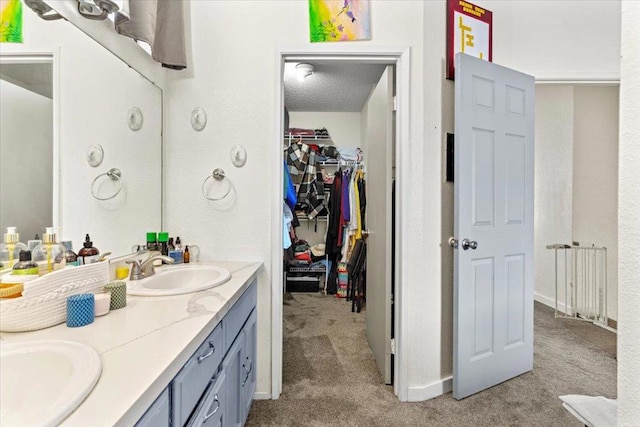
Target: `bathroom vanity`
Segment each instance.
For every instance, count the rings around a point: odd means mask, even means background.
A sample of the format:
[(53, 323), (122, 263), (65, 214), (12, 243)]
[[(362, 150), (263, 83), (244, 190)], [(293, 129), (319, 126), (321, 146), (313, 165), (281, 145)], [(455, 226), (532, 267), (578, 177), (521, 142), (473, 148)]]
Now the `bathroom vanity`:
[(99, 353), (102, 364), (102, 373), (95, 387), (82, 404), (62, 422), (63, 426), (94, 426), (131, 425), (150, 426), (213, 425), (238, 426), (244, 423), (252, 402), (256, 384), (257, 290), (256, 276), (261, 263), (213, 262), (208, 264), (224, 267), (231, 272), (231, 279), (222, 285), (195, 293), (158, 297), (127, 296), (127, 307), (95, 319), (94, 323), (80, 328), (69, 328), (64, 324), (34, 332), (0, 334), (0, 339), (5, 343), (35, 340), (65, 340), (79, 342), (90, 346)]

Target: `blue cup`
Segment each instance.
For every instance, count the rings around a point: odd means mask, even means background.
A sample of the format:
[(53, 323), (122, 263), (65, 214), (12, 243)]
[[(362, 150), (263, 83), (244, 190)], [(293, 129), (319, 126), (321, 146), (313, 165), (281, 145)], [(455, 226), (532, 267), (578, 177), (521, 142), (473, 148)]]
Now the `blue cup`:
[(80, 294), (67, 297), (67, 321), (66, 323), (68, 327), (81, 327), (93, 323), (95, 314), (94, 307), (95, 309), (95, 303), (94, 294)]

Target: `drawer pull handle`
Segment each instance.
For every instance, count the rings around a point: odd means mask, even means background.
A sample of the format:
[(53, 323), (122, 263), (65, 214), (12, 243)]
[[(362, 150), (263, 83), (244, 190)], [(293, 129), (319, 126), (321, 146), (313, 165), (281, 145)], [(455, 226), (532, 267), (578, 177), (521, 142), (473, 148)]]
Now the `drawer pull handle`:
[(198, 363), (200, 363), (204, 360), (211, 356), (212, 356), (215, 351), (215, 347), (213, 341), (209, 341), (209, 346), (211, 350), (206, 354), (198, 357)]
[(216, 405), (215, 409), (211, 413), (207, 415), (203, 418), (203, 422), (204, 422), (217, 413), (220, 407), (220, 403), (218, 399), (218, 395), (216, 394), (214, 397), (214, 402), (211, 403), (216, 403)]
[(243, 364), (242, 367), (246, 370), (246, 374), (244, 379), (242, 383), (242, 387), (244, 387), (249, 377), (253, 367), (252, 364), (252, 363), (248, 356), (246, 359), (249, 364), (249, 369), (246, 368), (246, 364)]

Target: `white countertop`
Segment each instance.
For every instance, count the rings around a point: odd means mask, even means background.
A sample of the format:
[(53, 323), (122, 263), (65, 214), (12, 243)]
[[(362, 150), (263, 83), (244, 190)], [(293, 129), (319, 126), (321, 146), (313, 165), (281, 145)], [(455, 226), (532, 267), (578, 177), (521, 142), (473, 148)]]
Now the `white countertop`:
[(63, 421), (62, 426), (94, 426), (133, 425), (139, 419), (247, 288), (256, 276), (262, 263), (234, 262), (206, 262), (227, 269), (233, 274), (227, 283), (208, 290), (187, 294), (163, 297), (139, 297), (127, 295), (127, 307), (96, 318), (93, 324), (78, 328), (70, 328), (63, 324), (38, 331), (18, 333), (0, 333), (0, 340), (11, 342), (32, 340), (57, 339), (75, 341), (89, 345), (99, 353), (102, 363), (102, 374), (94, 389), (80, 406)]

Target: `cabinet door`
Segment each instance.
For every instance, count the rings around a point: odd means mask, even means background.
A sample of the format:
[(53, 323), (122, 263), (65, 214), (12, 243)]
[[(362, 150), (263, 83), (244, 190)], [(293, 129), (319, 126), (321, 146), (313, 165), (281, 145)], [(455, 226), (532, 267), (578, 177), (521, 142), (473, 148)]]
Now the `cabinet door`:
[(219, 427), (227, 424), (225, 415), (226, 403), (226, 377), (223, 371), (212, 383), (194, 414), (190, 420), (188, 426), (191, 427)]
[(206, 390), (212, 378), (217, 372), (223, 356), (223, 334), (222, 326), (220, 323), (204, 342), (200, 346), (174, 379), (171, 386), (172, 390), (173, 424), (177, 426), (181, 426), (185, 424), (195, 409)]
[(256, 367), (257, 327), (257, 313), (254, 309), (243, 329), (244, 339), (244, 347), (242, 369), (241, 394), (242, 418), (243, 424), (246, 419), (251, 407), (256, 386)]
[(243, 408), (241, 392), (242, 392), (241, 384), (244, 378), (243, 359), (244, 361), (244, 333), (242, 330), (227, 354), (223, 363), (223, 372), (226, 377), (226, 405), (224, 409), (225, 419), (225, 427), (242, 426), (244, 420), (242, 408)]
[(169, 389), (165, 387), (165, 389), (147, 411), (140, 420), (136, 423), (136, 427), (162, 427), (164, 426), (169, 427), (170, 423), (169, 394)]

